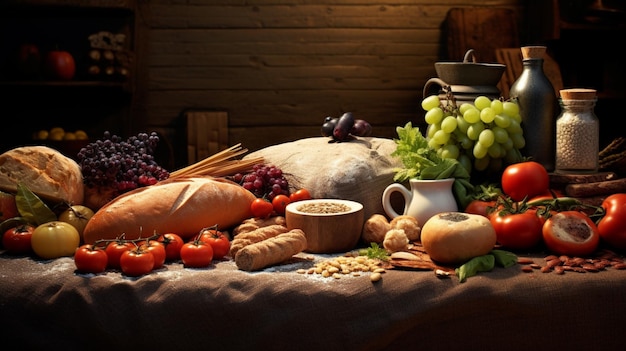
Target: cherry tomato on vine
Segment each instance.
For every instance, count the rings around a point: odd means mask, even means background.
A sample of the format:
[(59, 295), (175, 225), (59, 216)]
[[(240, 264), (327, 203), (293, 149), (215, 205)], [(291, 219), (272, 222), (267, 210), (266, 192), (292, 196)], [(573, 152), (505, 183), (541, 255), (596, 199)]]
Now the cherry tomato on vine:
[(517, 213), (505, 213), (502, 211), (493, 214), (489, 219), (496, 232), (497, 242), (507, 248), (515, 250), (527, 249), (532, 248), (540, 243), (542, 235), (543, 220), (537, 215), (536, 211), (529, 211)]
[(272, 203), (266, 200), (261, 198), (257, 198), (252, 202), (251, 207), (251, 211), (253, 215), (254, 216), (258, 218), (266, 218), (270, 216), (273, 210), (273, 206)]
[(600, 236), (597, 226), (595, 224), (587, 214), (577, 211), (563, 211), (553, 215), (545, 221), (542, 231), (544, 241), (549, 250), (556, 254), (574, 256), (583, 256), (592, 254), (597, 248), (599, 244)]
[(138, 247), (133, 249), (123, 252), (120, 258), (120, 268), (125, 275), (136, 277), (150, 273), (153, 269), (155, 262), (154, 254), (140, 247)]
[(185, 267), (198, 268), (202, 268), (207, 267), (211, 264), (213, 257), (213, 250), (211, 246), (198, 238), (196, 238), (189, 242), (185, 243), (181, 249), (181, 259)]
[(154, 265), (153, 269), (161, 268), (164, 264), (166, 259), (166, 253), (165, 246), (160, 242), (156, 240), (149, 240), (138, 243), (138, 246), (142, 249), (152, 253), (154, 257)]
[(105, 251), (108, 257), (108, 267), (115, 269), (120, 269), (120, 259), (123, 253), (130, 250), (135, 248), (135, 246), (132, 242), (128, 241), (121, 240), (117, 240), (110, 243), (106, 246)]
[(476, 214), (489, 218), (494, 211), (496, 210), (495, 205), (496, 207), (496, 200), (485, 201), (476, 199), (471, 201), (467, 206), (464, 211), (465, 213)]
[(307, 200), (312, 198), (310, 193), (307, 189), (303, 188), (302, 188), (290, 194), (289, 198), (290, 202), (294, 202), (298, 201)]
[(215, 229), (207, 228), (201, 232), (200, 236), (200, 240), (210, 245), (213, 250), (213, 259), (220, 259), (224, 257), (229, 253), (230, 247), (230, 242), (227, 236), (221, 231)]
[(24, 254), (31, 253), (32, 249), (31, 242), (32, 234), (35, 228), (33, 225), (23, 224), (6, 230), (2, 238), (2, 242), (3, 246), (9, 253), (16, 254)]
[(78, 271), (84, 273), (100, 273), (106, 270), (108, 262), (108, 258), (106, 252), (103, 248), (89, 244), (85, 244), (76, 249), (74, 256), (74, 261)]
[(185, 242), (180, 235), (173, 233), (168, 233), (160, 235), (156, 240), (164, 244), (166, 255), (166, 261), (174, 261), (180, 259), (180, 251), (182, 247)]
[(538, 195), (549, 193), (549, 175), (544, 166), (537, 162), (533, 161), (527, 161), (512, 164), (506, 167), (501, 176), (502, 191), (516, 201), (520, 201), (526, 198), (530, 199)]
[(275, 196), (272, 201), (273, 210), (276, 214), (281, 215), (285, 215), (285, 210), (286, 206), (290, 203), (290, 199), (287, 195), (281, 194)]

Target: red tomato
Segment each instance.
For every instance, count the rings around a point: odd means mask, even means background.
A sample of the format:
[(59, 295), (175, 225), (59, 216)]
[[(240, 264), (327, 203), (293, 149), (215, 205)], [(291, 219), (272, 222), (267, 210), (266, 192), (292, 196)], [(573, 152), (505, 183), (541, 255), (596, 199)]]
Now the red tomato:
[(157, 240), (163, 243), (166, 253), (166, 261), (175, 261), (180, 259), (180, 251), (184, 243), (184, 239), (180, 235), (173, 233), (167, 233), (160, 236)]
[(108, 244), (105, 249), (108, 257), (108, 267), (115, 269), (121, 269), (120, 262), (121, 255), (125, 252), (135, 248), (135, 245), (131, 242), (122, 240), (118, 240)]
[(152, 253), (154, 257), (154, 265), (153, 269), (161, 268), (164, 264), (166, 259), (166, 253), (165, 246), (160, 242), (156, 240), (148, 240), (143, 242), (138, 243), (139, 247), (144, 250)]
[(15, 195), (7, 193), (0, 191), (0, 222), (12, 218), (20, 216), (17, 207), (15, 199)]
[(600, 236), (597, 228), (595, 224), (588, 215), (578, 211), (563, 211), (555, 214), (546, 220), (542, 230), (543, 239), (548, 249), (555, 254), (573, 256), (583, 256), (592, 254), (597, 248), (599, 244)]
[(61, 50), (52, 50), (47, 53), (45, 59), (45, 71), (48, 78), (55, 80), (69, 81), (74, 77), (76, 69), (75, 61), (73, 57), (69, 52)]
[(610, 245), (618, 249), (622, 250), (626, 249), (626, 193), (618, 193), (607, 196), (601, 205), (604, 209), (605, 213), (601, 220), (599, 221), (597, 226), (601, 239)]
[(32, 79), (38, 76), (41, 64), (41, 56), (40, 51), (37, 45), (29, 43), (24, 43), (19, 46), (17, 57), (17, 67), (20, 74), (20, 78)]
[(286, 207), (290, 202), (289, 196), (282, 194), (275, 196), (272, 201), (273, 211), (277, 214), (282, 216), (285, 215), (285, 209)]
[(501, 177), (502, 191), (516, 201), (522, 201), (525, 197), (529, 199), (541, 194), (545, 194), (549, 192), (549, 174), (543, 165), (533, 161), (527, 161), (509, 165), (505, 169)]
[(477, 214), (489, 218), (495, 209), (496, 201), (472, 200), (465, 209), (464, 212), (472, 214)]
[(211, 263), (213, 258), (213, 250), (211, 246), (202, 241), (197, 238), (192, 241), (185, 243), (181, 249), (181, 259), (185, 267), (200, 268), (208, 267)]
[(501, 211), (492, 215), (490, 219), (492, 225), (496, 231), (497, 241), (501, 245), (510, 249), (517, 250), (533, 248), (541, 242), (542, 234), (543, 220), (533, 211), (529, 211), (517, 213), (509, 213), (502, 215), (504, 212)]
[(144, 275), (150, 273), (153, 269), (155, 262), (154, 256), (151, 252), (141, 248), (134, 248), (123, 253), (120, 258), (120, 266), (122, 271), (125, 275), (132, 276), (139, 276)]
[(251, 211), (253, 215), (254, 216), (258, 218), (266, 218), (270, 216), (273, 210), (273, 206), (272, 203), (266, 200), (261, 198), (257, 198), (252, 202), (251, 207)]
[(213, 250), (213, 259), (220, 259), (224, 257), (229, 253), (230, 247), (230, 242), (227, 236), (222, 232), (218, 230), (212, 229), (206, 229), (201, 232), (200, 240), (210, 245)]
[(84, 273), (100, 273), (106, 270), (108, 262), (108, 258), (105, 250), (91, 244), (84, 244), (77, 249), (74, 255), (74, 261), (78, 271)]
[(31, 242), (32, 234), (35, 228), (33, 225), (25, 224), (23, 225), (19, 225), (13, 228), (6, 230), (2, 238), (3, 247), (10, 253), (15, 254), (24, 254), (31, 253), (32, 249)]
[(289, 199), (290, 197), (290, 202), (294, 202), (303, 200), (307, 200), (312, 198), (309, 191), (306, 189), (302, 188), (293, 193), (290, 194)]

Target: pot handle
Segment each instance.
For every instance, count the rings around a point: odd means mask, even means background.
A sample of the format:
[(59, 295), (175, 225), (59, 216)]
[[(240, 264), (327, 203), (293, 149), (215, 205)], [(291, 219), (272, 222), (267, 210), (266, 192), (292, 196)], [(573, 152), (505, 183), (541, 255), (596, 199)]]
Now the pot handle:
[[(430, 95), (433, 95), (429, 93), (433, 84), (437, 84), (440, 88), (444, 89), (448, 87), (449, 87), (449, 85), (439, 78), (430, 78), (425, 84), (423, 90), (423, 98), (425, 98)], [(436, 93), (434, 94), (438, 93), (439, 88)]]
[(475, 54), (474, 49), (469, 49), (466, 53), (464, 57), (464, 58), (463, 62), (465, 63), (469, 62), (470, 55), (471, 55), (472, 61), (470, 62), (476, 63), (476, 58)]

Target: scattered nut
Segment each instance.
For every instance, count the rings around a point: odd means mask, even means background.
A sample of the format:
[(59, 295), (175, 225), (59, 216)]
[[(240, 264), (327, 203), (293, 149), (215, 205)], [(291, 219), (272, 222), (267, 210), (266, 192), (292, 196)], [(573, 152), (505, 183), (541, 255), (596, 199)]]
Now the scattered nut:
[(370, 279), (372, 282), (376, 282), (382, 279), (382, 274), (378, 272), (377, 272), (370, 274)]

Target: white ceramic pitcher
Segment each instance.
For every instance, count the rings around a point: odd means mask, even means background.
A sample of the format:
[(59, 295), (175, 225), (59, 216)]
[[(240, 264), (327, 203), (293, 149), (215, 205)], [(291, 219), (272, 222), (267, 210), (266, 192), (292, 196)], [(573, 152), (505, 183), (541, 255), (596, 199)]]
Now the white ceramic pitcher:
[(446, 178), (448, 179), (428, 180), (423, 180), (413, 179), (409, 180), (410, 191), (404, 185), (397, 183), (391, 184), (383, 191), (382, 202), (383, 208), (389, 217), (394, 218), (400, 215), (394, 209), (391, 204), (391, 197), (393, 193), (397, 192), (401, 194), (405, 202), (403, 214), (412, 216), (416, 218), (421, 227), (431, 217), (439, 213), (458, 211), (458, 207), (452, 192), (452, 186), (454, 182), (455, 178)]

